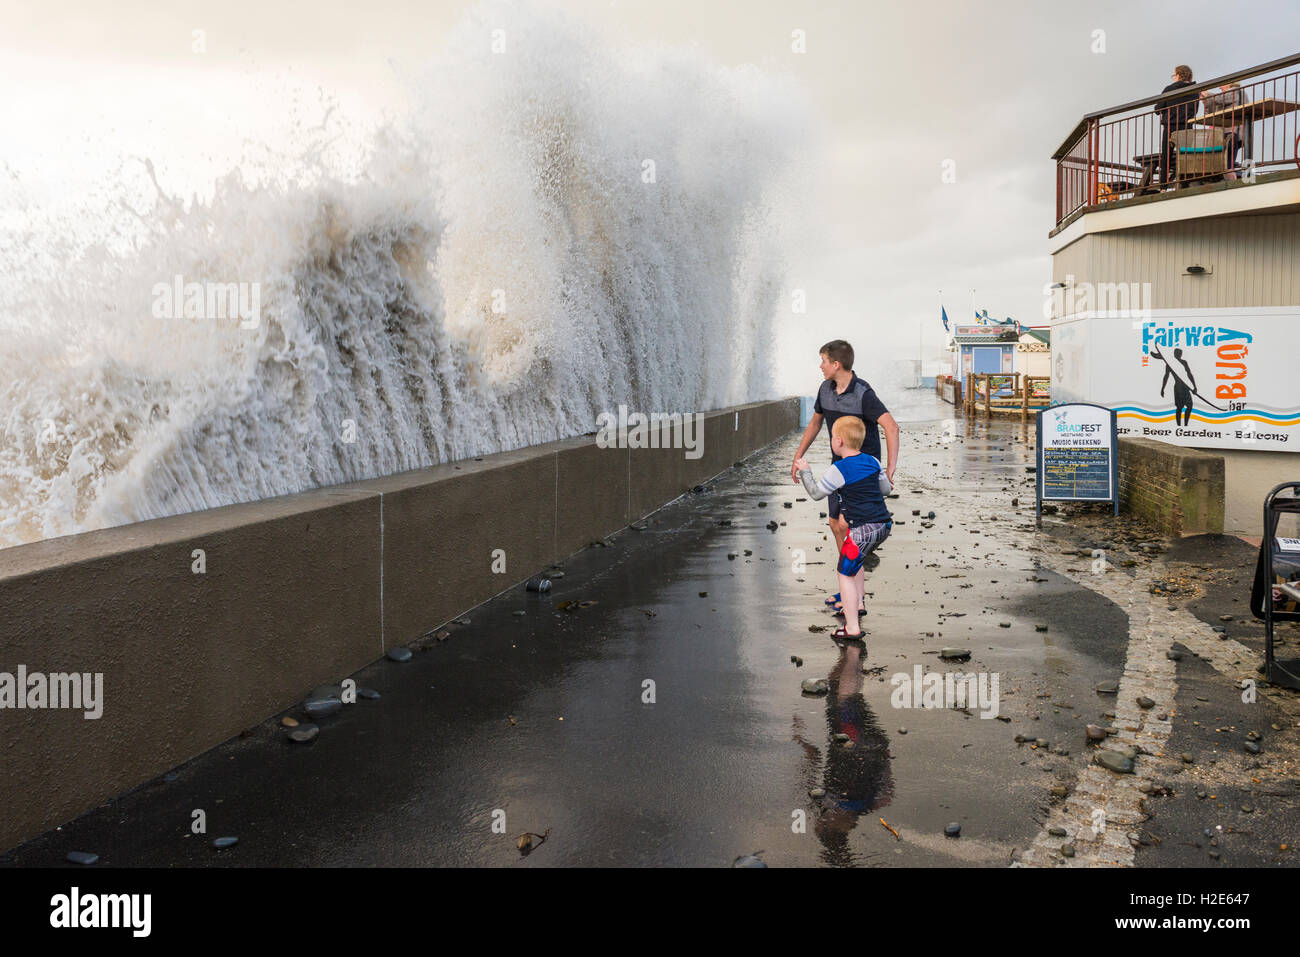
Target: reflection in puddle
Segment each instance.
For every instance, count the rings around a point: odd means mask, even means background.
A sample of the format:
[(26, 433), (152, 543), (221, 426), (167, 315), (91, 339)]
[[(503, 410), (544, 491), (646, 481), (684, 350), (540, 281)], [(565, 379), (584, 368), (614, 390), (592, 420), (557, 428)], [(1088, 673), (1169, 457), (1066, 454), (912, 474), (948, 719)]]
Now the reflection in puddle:
[(823, 745), (813, 744), (799, 716), (795, 716), (793, 738), (803, 747), (809, 776), (825, 793), (814, 800), (813, 830), (822, 846), (821, 860), (832, 866), (852, 866), (857, 864), (849, 847), (849, 837), (862, 815), (887, 805), (894, 796), (888, 738), (862, 695), (866, 649), (859, 641), (839, 642), (840, 653), (828, 677), (829, 691), (825, 700), (827, 729)]

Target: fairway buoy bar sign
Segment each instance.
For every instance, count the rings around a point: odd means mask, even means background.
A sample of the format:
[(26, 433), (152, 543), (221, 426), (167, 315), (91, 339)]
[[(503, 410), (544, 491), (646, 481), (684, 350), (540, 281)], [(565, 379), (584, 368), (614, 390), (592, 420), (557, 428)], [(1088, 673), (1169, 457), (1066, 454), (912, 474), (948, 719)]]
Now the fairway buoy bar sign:
[(1118, 470), (1116, 413), (1104, 407), (1085, 403), (1071, 403), (1040, 410), (1037, 414), (1037, 480), (1036, 513), (1041, 520), (1042, 501), (1081, 501), (1112, 502), (1118, 515)]
[(1295, 330), (1300, 327), (1300, 314), (1294, 306), (1274, 307), (1185, 309), (1151, 309), (1140, 315), (1112, 312), (1072, 316), (1055, 323), (1052, 330), (1053, 400), (1095, 402), (1117, 411), (1119, 436), (1147, 438), (1183, 447), (1300, 452), (1300, 395), (1295, 372)]

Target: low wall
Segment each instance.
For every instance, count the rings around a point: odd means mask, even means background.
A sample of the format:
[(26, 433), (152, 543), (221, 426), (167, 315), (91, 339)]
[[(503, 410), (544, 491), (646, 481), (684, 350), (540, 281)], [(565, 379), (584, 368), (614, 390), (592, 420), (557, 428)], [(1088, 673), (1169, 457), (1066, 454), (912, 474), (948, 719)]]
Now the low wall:
[[(298, 702), (315, 686), (339, 681), (397, 646), (412, 641), (595, 540), (623, 528), (798, 427), (799, 400), (791, 397), (706, 413), (700, 459), (688, 459), (681, 448), (599, 448), (592, 435), (353, 484), (0, 549), (0, 674), (73, 672), (103, 674), (102, 717), (87, 720), (82, 710), (0, 707), (0, 851), (29, 839), (196, 756)], [(506, 573), (493, 572), (495, 549), (506, 550)]]
[(1224, 529), (1225, 499), (1225, 473), (1223, 455), (1199, 450), (1180, 447), (1150, 439), (1121, 437), (1119, 441), (1119, 476), (1121, 508), (1138, 516), (1170, 535), (1209, 533), (1222, 534)]

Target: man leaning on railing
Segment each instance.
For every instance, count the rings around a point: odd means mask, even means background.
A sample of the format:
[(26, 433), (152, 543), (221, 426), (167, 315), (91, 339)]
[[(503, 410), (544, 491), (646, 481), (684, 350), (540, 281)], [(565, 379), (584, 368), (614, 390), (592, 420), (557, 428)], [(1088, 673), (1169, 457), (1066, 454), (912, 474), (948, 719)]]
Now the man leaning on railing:
[[(1176, 95), (1157, 104), (1156, 109), (1160, 118), (1163, 161), (1161, 167), (1161, 183), (1168, 183), (1174, 180), (1176, 153), (1172, 140), (1172, 134), (1191, 125), (1200, 108), (1200, 96), (1196, 93)], [(1163, 89), (1161, 93), (1170, 93), (1193, 85), (1193, 72), (1187, 64), (1175, 67), (1172, 76), (1173, 82)]]

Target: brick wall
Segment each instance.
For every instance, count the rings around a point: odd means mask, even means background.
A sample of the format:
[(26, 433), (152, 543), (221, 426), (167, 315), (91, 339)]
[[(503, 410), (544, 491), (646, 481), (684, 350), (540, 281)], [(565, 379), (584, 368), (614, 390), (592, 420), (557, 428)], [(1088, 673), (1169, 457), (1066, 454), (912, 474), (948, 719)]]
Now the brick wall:
[(1150, 439), (1121, 437), (1119, 441), (1119, 472), (1121, 509), (1140, 517), (1171, 535), (1207, 533), (1223, 534), (1225, 484), (1223, 455), (1185, 448)]

